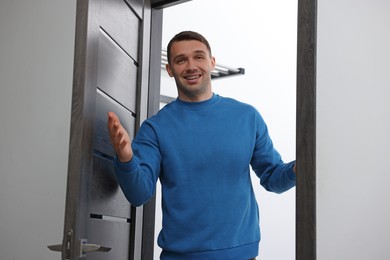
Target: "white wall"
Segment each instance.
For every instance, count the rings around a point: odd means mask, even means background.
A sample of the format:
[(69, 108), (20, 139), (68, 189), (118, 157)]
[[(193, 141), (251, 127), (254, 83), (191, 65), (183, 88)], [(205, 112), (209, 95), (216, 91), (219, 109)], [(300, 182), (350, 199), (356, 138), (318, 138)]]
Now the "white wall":
[(344, 260), (348, 259), (361, 260), (380, 260), (389, 259), (390, 224), (390, 193), (388, 188), (390, 181), (389, 159), (390, 135), (390, 74), (390, 36), (389, 32), (390, 18), (390, 2), (386, 0), (319, 0), (318, 5), (317, 97), (317, 250), (318, 260)]
[(0, 162), (0, 260), (27, 260), (34, 259), (45, 260), (60, 259), (60, 253), (52, 253), (45, 246), (62, 242), (68, 153), (73, 62), (76, 4), (75, 0), (60, 1), (56, 0), (1, 0), (0, 5)]
[[(164, 9), (163, 49), (171, 38), (180, 31), (189, 29), (197, 31), (204, 35), (209, 41), (217, 63), (233, 67), (245, 67), (245, 75), (222, 79), (214, 80), (213, 85), (214, 92), (252, 104), (259, 110), (267, 122), (271, 136), (277, 148), (285, 161), (295, 160), (295, 130), (296, 60), (297, 6), (297, 1), (283, 0), (276, 1), (256, 0), (235, 1), (231, 0), (195, 0), (173, 7)], [(260, 254), (262, 260), (295, 260), (295, 188), (281, 195), (266, 192), (260, 185), (258, 178), (254, 176), (253, 181), (260, 207), (262, 240), (260, 244)], [(174, 81), (163, 72), (162, 83), (162, 94), (176, 97), (177, 93)], [(156, 233), (161, 229), (161, 212), (159, 209), (156, 218)], [(155, 254), (155, 259), (159, 259), (160, 249), (156, 247)], [(160, 197), (156, 199), (158, 205)]]

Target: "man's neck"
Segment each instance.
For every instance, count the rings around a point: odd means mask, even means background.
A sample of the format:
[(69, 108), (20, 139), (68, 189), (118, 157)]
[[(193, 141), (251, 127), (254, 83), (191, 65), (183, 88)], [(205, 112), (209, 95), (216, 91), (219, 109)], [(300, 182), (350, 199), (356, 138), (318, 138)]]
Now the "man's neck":
[(187, 95), (183, 93), (179, 93), (178, 98), (183, 101), (188, 102), (200, 102), (208, 100), (212, 98), (213, 94), (214, 93), (210, 90), (205, 93), (192, 95)]

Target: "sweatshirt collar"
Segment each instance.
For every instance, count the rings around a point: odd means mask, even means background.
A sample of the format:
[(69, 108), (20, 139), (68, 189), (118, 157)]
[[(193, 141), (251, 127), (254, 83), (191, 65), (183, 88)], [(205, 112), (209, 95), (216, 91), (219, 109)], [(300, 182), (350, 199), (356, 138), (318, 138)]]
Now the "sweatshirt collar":
[(209, 106), (213, 104), (218, 101), (219, 97), (220, 96), (214, 93), (210, 99), (198, 102), (191, 102), (180, 100), (178, 97), (175, 102), (175, 103), (179, 106), (183, 108), (192, 109), (198, 109)]

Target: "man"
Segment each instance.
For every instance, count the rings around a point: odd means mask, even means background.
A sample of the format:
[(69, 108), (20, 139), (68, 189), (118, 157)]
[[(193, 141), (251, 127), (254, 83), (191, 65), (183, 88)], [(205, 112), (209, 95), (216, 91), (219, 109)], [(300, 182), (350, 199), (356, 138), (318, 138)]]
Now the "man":
[(210, 45), (203, 36), (195, 32), (185, 31), (173, 37), (167, 47), (168, 61), (166, 68), (169, 75), (175, 79), (179, 98), (166, 106), (156, 115), (145, 121), (132, 142), (114, 113), (108, 113), (108, 125), (110, 137), (117, 154), (115, 161), (116, 172), (119, 184), (130, 203), (136, 206), (146, 203), (154, 194), (157, 180), (161, 181), (163, 221), (162, 228), (158, 238), (158, 244), (162, 248), (161, 259), (200, 260), (214, 259), (227, 260), (247, 260), (257, 257), (260, 237), (258, 208), (250, 179), (250, 165), (259, 178), (262, 186), (269, 191), (281, 193), (295, 186), (295, 162), (284, 163), (279, 154), (274, 148), (265, 123), (256, 109), (249, 105), (213, 93), (211, 85), (211, 72), (215, 66), (215, 59), (212, 55)]

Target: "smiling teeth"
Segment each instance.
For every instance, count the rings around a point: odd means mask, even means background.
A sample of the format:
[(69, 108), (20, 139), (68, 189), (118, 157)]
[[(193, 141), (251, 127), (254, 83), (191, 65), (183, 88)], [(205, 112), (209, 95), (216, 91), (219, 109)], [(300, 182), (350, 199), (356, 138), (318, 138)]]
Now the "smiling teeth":
[(198, 78), (200, 76), (188, 76), (190, 77), (186, 77), (186, 79), (191, 80)]

